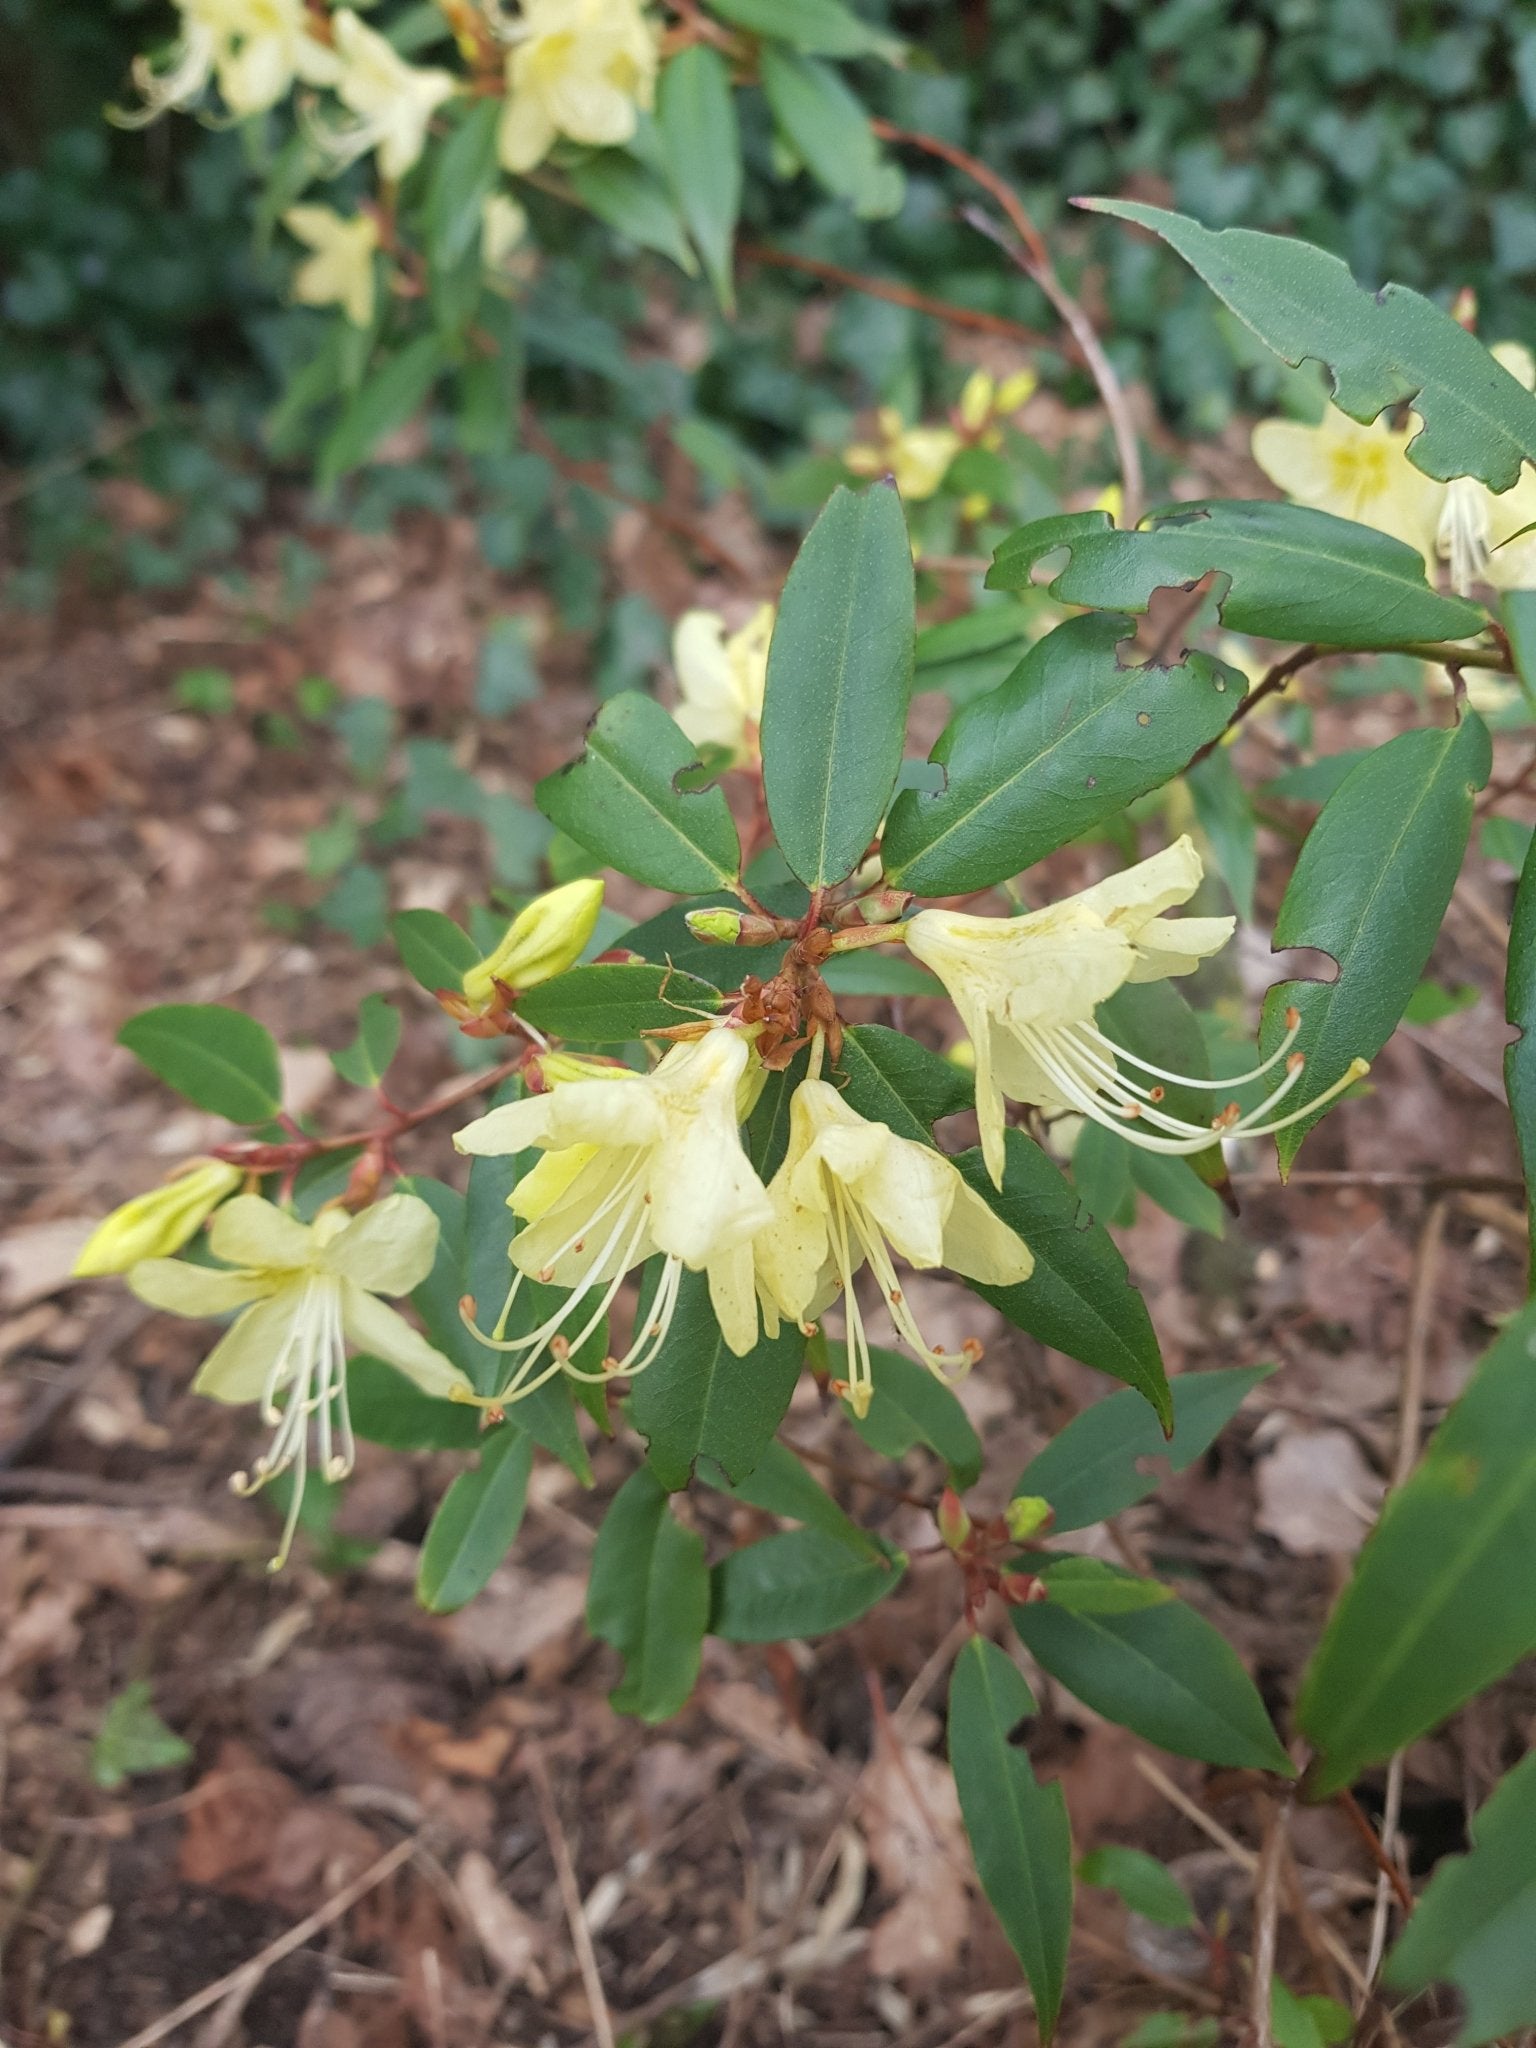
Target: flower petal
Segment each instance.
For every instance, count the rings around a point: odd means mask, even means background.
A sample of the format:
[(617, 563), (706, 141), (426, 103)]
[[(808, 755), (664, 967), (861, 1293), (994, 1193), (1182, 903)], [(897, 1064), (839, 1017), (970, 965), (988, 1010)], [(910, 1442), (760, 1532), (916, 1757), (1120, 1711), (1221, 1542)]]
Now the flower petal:
[(154, 1258), (138, 1262), (126, 1276), (129, 1290), (152, 1307), (180, 1315), (199, 1318), (221, 1316), (273, 1292), (274, 1283), (268, 1275), (218, 1270), (180, 1259)]
[(351, 1345), (396, 1367), (426, 1394), (449, 1399), (455, 1387), (470, 1389), (466, 1375), (422, 1336), (399, 1313), (348, 1278), (342, 1281), (342, 1320)]
[(217, 1211), (209, 1228), (209, 1243), (213, 1254), (228, 1265), (254, 1270), (281, 1271), (306, 1267), (315, 1256), (312, 1228), (260, 1196), (244, 1195), (232, 1198)]
[(1203, 865), (1190, 837), (1186, 834), (1158, 853), (1108, 877), (1068, 899), (1070, 906), (1088, 911), (1134, 937), (1141, 924), (1189, 900), (1203, 879)]
[(758, 1304), (752, 1243), (743, 1243), (729, 1250), (715, 1254), (707, 1261), (706, 1269), (710, 1299), (723, 1336), (731, 1351), (738, 1356), (745, 1356), (756, 1344), (758, 1331)]
[(371, 1292), (393, 1295), (407, 1294), (424, 1281), (432, 1269), (439, 1237), (439, 1220), (426, 1201), (401, 1191), (359, 1213), (324, 1249), (325, 1266)]
[(1028, 1279), (1035, 1265), (1030, 1249), (957, 1174), (954, 1202), (945, 1227), (942, 1263), (953, 1271), (983, 1284), (997, 1286), (1013, 1285)]
[(206, 1358), (193, 1382), (193, 1392), (228, 1403), (239, 1404), (257, 1401), (305, 1303), (304, 1285), (294, 1284), (282, 1288), (241, 1315)]
[(1203, 918), (1155, 919), (1140, 929), (1134, 943), (1135, 963), (1128, 979), (1136, 984), (1192, 972), (1201, 962), (1227, 944), (1236, 928), (1235, 916)]

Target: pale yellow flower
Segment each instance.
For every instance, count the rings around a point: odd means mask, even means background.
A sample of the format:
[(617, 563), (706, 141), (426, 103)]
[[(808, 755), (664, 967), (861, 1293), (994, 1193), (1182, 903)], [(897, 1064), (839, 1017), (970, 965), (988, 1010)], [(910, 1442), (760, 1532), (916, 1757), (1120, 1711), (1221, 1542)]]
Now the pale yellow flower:
[(238, 1492), (253, 1493), (285, 1469), (294, 1471), (293, 1494), (274, 1569), (286, 1559), (298, 1518), (314, 1427), (319, 1468), (328, 1481), (345, 1477), (353, 1467), (354, 1445), (346, 1394), (345, 1362), (348, 1345), (389, 1362), (430, 1395), (445, 1399), (470, 1392), (463, 1373), (377, 1296), (411, 1292), (430, 1272), (438, 1239), (438, 1221), (425, 1201), (398, 1193), (355, 1216), (328, 1208), (310, 1226), (258, 1196), (237, 1196), (218, 1209), (209, 1230), (210, 1249), (224, 1264), (218, 1269), (173, 1259), (151, 1258), (134, 1266), (127, 1283), (136, 1296), (157, 1308), (201, 1319), (243, 1310), (203, 1363), (193, 1390), (230, 1404), (256, 1401), (275, 1432), (269, 1449), (232, 1482)]
[(1009, 1285), (1028, 1279), (1034, 1264), (1029, 1249), (968, 1186), (947, 1156), (861, 1116), (814, 1073), (796, 1088), (791, 1103), (788, 1151), (768, 1190), (773, 1220), (757, 1234), (752, 1250), (765, 1319), (771, 1330), (781, 1317), (806, 1325), (843, 1295), (850, 1379), (837, 1387), (860, 1417), (867, 1413), (873, 1391), (868, 1340), (853, 1280), (865, 1263), (876, 1278), (899, 1334), (941, 1380), (963, 1374), (980, 1352), (973, 1342), (954, 1354), (936, 1350), (923, 1339), (894, 1268), (893, 1253), (915, 1269), (946, 1267), (984, 1284)]
[(360, 328), (372, 324), (375, 302), (375, 259), (379, 246), (378, 221), (368, 212), (345, 217), (325, 205), (305, 203), (289, 208), (282, 217), (285, 228), (313, 252), (296, 268), (291, 294), (297, 302), (316, 306), (341, 305), (349, 322)]
[(146, 102), (141, 114), (117, 117), (128, 125), (138, 124), (171, 107), (185, 107), (194, 102), (215, 77), (228, 110), (240, 119), (265, 111), (287, 95), (296, 80), (315, 85), (333, 84), (340, 70), (334, 53), (311, 33), (313, 25), (305, 0), (177, 0), (183, 29), (166, 68), (158, 70), (145, 58), (136, 59), (132, 74)]
[[(1521, 533), (1536, 521), (1536, 468), (1527, 462), (1511, 490), (1495, 495), (1476, 478), (1462, 477), (1440, 487), (1445, 494), (1435, 537), (1438, 555), (1449, 563), (1452, 588), (1465, 595), (1482, 583), (1498, 590), (1536, 588), (1536, 533)], [(1536, 386), (1536, 365), (1528, 348), (1507, 342), (1493, 347), (1491, 353), (1528, 391)]]
[(381, 176), (388, 181), (398, 181), (416, 164), (424, 148), (430, 119), (440, 105), (457, 90), (457, 82), (448, 71), (414, 66), (401, 57), (385, 37), (364, 23), (352, 9), (341, 9), (333, 16), (335, 47), (341, 65), (336, 87), (339, 98), (358, 119), (352, 128), (334, 139), (350, 157), (375, 149)]
[(507, 61), (508, 94), (499, 132), (500, 162), (513, 173), (526, 172), (541, 162), (559, 137), (594, 147), (620, 146), (635, 135), (639, 112), (653, 106), (660, 34), (636, 0), (524, 0), (521, 17), (511, 26), (512, 46)]
[(513, 919), (497, 948), (463, 974), (462, 991), (470, 1004), (482, 1008), (494, 999), (497, 983), (515, 992), (536, 987), (575, 966), (591, 937), (603, 904), (604, 884), (601, 879), (583, 877), (538, 896)]
[(939, 489), (954, 458), (965, 444), (963, 436), (952, 427), (906, 426), (896, 408), (882, 406), (876, 415), (878, 441), (852, 444), (844, 452), (844, 463), (853, 474), (872, 477), (892, 475), (904, 500), (917, 501), (932, 497)]
[[(474, 1155), (500, 1155), (537, 1147), (548, 1156), (514, 1191), (510, 1204), (526, 1223), (508, 1248), (517, 1276), (488, 1343), (527, 1358), (497, 1398), (500, 1405), (527, 1395), (568, 1361), (602, 1324), (628, 1272), (659, 1253), (664, 1264), (651, 1306), (625, 1355), (606, 1361), (602, 1377), (637, 1374), (656, 1357), (670, 1327), (683, 1271), (705, 1271), (712, 1303), (726, 1341), (739, 1356), (752, 1348), (758, 1328), (750, 1241), (772, 1216), (767, 1195), (742, 1146), (739, 1123), (753, 1049), (743, 1032), (722, 1027), (670, 1050), (653, 1072), (573, 1080), (491, 1111), (454, 1135), (458, 1150)], [(523, 1337), (504, 1337), (509, 1311), (525, 1277), (562, 1288), (565, 1297), (551, 1316)], [(554, 1364), (536, 1373), (540, 1353), (548, 1346)]]
[(511, 254), (525, 239), (528, 227), (527, 215), (523, 207), (508, 194), (499, 192), (488, 195), (482, 204), (481, 251), (482, 260), (488, 269), (499, 269)]
[(957, 409), (960, 424), (967, 434), (989, 448), (1000, 445), (1002, 436), (996, 431), (997, 423), (1009, 419), (1025, 405), (1038, 387), (1038, 378), (1032, 370), (1025, 369), (1011, 374), (999, 384), (989, 371), (979, 369), (972, 373), (962, 390)]
[[(1282, 1045), (1251, 1074), (1215, 1081), (1166, 1072), (1116, 1046), (1096, 1025), (1095, 1011), (1124, 985), (1186, 974), (1228, 942), (1236, 923), (1232, 917), (1168, 919), (1163, 913), (1190, 899), (1203, 876), (1199, 856), (1187, 835), (1166, 850), (1061, 902), (1016, 918), (989, 918), (934, 908), (917, 913), (903, 928), (908, 948), (940, 978), (959, 1012), (975, 1051), (977, 1110), (984, 1158), (995, 1185), (1003, 1185), (1005, 1098), (1057, 1113), (1070, 1110), (1092, 1118), (1149, 1151), (1187, 1155), (1206, 1149), (1222, 1135), (1261, 1135), (1296, 1121), (1358, 1077), (1357, 1071), (1292, 1115), (1265, 1120), (1300, 1077), (1303, 1059), (1290, 1051), (1300, 1024), (1294, 1016)], [(1160, 1109), (1164, 1082), (1225, 1090), (1266, 1073), (1284, 1060), (1286, 1077), (1263, 1103), (1243, 1117), (1229, 1109), (1202, 1128)], [(1120, 1062), (1138, 1070), (1146, 1081), (1122, 1075)]]
[(71, 1272), (78, 1278), (124, 1273), (142, 1259), (168, 1256), (183, 1248), (217, 1206), (238, 1188), (245, 1176), (239, 1168), (218, 1160), (193, 1161), (170, 1181), (122, 1204), (102, 1220), (77, 1256)]
[(722, 616), (704, 609), (690, 610), (679, 619), (673, 637), (673, 661), (681, 699), (675, 714), (678, 725), (697, 746), (714, 745), (727, 749), (737, 764), (755, 759), (765, 690), (768, 653), (774, 625), (774, 606), (764, 603), (738, 632), (728, 633)]

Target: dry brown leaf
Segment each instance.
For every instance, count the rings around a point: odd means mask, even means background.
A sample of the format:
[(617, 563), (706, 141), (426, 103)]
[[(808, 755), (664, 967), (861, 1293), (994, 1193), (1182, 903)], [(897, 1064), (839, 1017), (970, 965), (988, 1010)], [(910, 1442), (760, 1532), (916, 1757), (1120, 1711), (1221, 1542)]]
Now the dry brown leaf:
[(965, 1850), (958, 1798), (952, 1774), (934, 1755), (901, 1740), (884, 1720), (877, 1731), (875, 1754), (861, 1777), (861, 1818), (872, 1861), (884, 1889), (897, 1899), (871, 1930), (868, 1959), (872, 1973), (908, 1982), (924, 1982), (955, 1966), (965, 1940), (971, 1915)]
[(507, 1986), (529, 1982), (540, 1996), (544, 1988), (533, 1962), (543, 1938), (537, 1925), (504, 1891), (489, 1858), (477, 1851), (469, 1851), (458, 1861), (453, 1879), (466, 1915), (493, 1969)]
[(1295, 1555), (1352, 1555), (1359, 1549), (1378, 1512), (1385, 1489), (1383, 1480), (1369, 1467), (1352, 1434), (1340, 1428), (1286, 1428), (1255, 1470), (1258, 1497), (1257, 1526)]

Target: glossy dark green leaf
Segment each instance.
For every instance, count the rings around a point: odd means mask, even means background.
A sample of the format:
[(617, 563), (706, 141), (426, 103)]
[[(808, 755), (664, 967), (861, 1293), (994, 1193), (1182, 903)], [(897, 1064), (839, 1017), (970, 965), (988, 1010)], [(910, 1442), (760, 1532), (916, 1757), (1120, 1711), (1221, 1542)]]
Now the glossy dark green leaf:
[(717, 989), (688, 975), (649, 964), (602, 964), (578, 966), (519, 997), (518, 1014), (541, 1032), (582, 1045), (622, 1044), (636, 1039), (645, 1031), (667, 1028), (717, 1011), (720, 999)]
[[(1081, 1611), (1050, 1599), (1010, 1610), (1017, 1633), (1042, 1666), (1092, 1710), (1166, 1750), (1212, 1764), (1292, 1774), (1292, 1767), (1251, 1679), (1227, 1641), (1192, 1608), (1175, 1598), (1115, 1610)], [(1046, 1566), (1039, 1575), (1049, 1588), (1056, 1566)], [(1101, 1565), (1101, 1574), (1132, 1578)]]
[[(1412, 729), (1377, 749), (1351, 773), (1323, 810), (1304, 844), (1276, 920), (1273, 945), (1318, 947), (1338, 961), (1335, 981), (1288, 981), (1270, 988), (1264, 1007), (1260, 1047), (1266, 1054), (1280, 1041), (1291, 1005), (1303, 1019), (1296, 1047), (1307, 1059), (1297, 1098), (1302, 1102), (1342, 1078), (1354, 1058), (1373, 1059), (1395, 1029), (1423, 974), (1461, 865), (1471, 827), (1475, 794), (1488, 780), (1492, 752), (1487, 729), (1477, 714), (1468, 710), (1456, 727)], [(1282, 1171), (1293, 1161), (1315, 1114), (1277, 1134)]]
[(657, 124), (677, 202), (723, 310), (734, 313), (732, 257), (742, 184), (741, 145), (730, 72), (723, 55), (706, 43), (697, 42), (677, 52), (664, 67), (657, 91)]
[(538, 806), (550, 820), (605, 864), (651, 886), (685, 894), (714, 890), (734, 882), (740, 867), (740, 847), (726, 798), (718, 787), (698, 792), (679, 792), (676, 777), (697, 761), (697, 751), (660, 704), (636, 691), (625, 691), (607, 701), (587, 731), (585, 751), (576, 761), (539, 782), (534, 793)]
[(433, 154), (425, 211), (427, 248), (430, 260), (441, 271), (453, 267), (480, 244), (484, 202), (498, 180), (497, 134), (502, 108), (497, 98), (487, 97), (472, 102), (445, 141)]
[(902, 1033), (880, 1026), (858, 1026), (846, 1031), (836, 1074), (846, 1103), (865, 1118), (886, 1124), (900, 1136), (931, 1144), (935, 1121), (971, 1107), (973, 1099), (972, 1081), (963, 1070)]
[(836, 197), (846, 200), (862, 219), (886, 218), (900, 207), (904, 189), (902, 174), (882, 153), (865, 108), (834, 68), (818, 59), (769, 42), (759, 52), (760, 81), (779, 134), (820, 184)]
[(428, 909), (415, 909), (397, 913), (390, 921), (390, 931), (405, 967), (419, 985), (432, 994), (441, 989), (459, 991), (464, 973), (478, 962), (482, 954), (468, 934), (445, 914)]
[(1020, 1723), (1037, 1711), (1027, 1683), (1010, 1658), (996, 1645), (976, 1635), (964, 1645), (955, 1663), (949, 1695), (948, 1750), (963, 1819), (982, 1887), (1029, 1982), (1042, 2041), (1052, 2039), (1061, 2004), (1072, 1921), (1073, 1878), (1070, 1824), (1060, 1784), (1041, 1785), (1015, 1735)]
[(1500, 607), (1501, 621), (1508, 639), (1517, 679), (1529, 705), (1536, 708), (1536, 590), (1506, 590), (1502, 595)]
[(117, 1032), (117, 1040), (161, 1080), (197, 1107), (241, 1124), (263, 1123), (278, 1115), (282, 1106), (282, 1083), (278, 1048), (270, 1033), (253, 1018), (226, 1006), (171, 1004), (146, 1010), (128, 1019)]
[(1219, 747), (1188, 771), (1186, 778), (1199, 827), (1209, 844), (1212, 857), (1207, 863), (1207, 872), (1214, 872), (1225, 885), (1239, 916), (1246, 922), (1252, 920), (1257, 872), (1256, 819), (1249, 791), (1235, 769), (1229, 748)]
[(805, 1351), (805, 1339), (796, 1324), (784, 1323), (775, 1339), (762, 1334), (752, 1350), (740, 1358), (727, 1347), (710, 1304), (706, 1275), (684, 1274), (673, 1320), (655, 1361), (634, 1382), (629, 1404), (632, 1423), (648, 1443), (648, 1465), (670, 1492), (687, 1487), (700, 1456), (710, 1457), (734, 1483), (747, 1479), (780, 1425), (794, 1390)]
[(773, 1535), (730, 1553), (714, 1568), (709, 1632), (734, 1642), (772, 1642), (820, 1635), (849, 1625), (894, 1590), (904, 1575), (907, 1561), (901, 1552), (862, 1559), (817, 1528), (803, 1527)]
[(1114, 1515), (1154, 1492), (1161, 1481), (1151, 1462), (1165, 1460), (1173, 1472), (1182, 1472), (1204, 1454), (1253, 1388), (1273, 1373), (1274, 1366), (1176, 1374), (1170, 1381), (1174, 1426), (1167, 1440), (1141, 1396), (1119, 1392), (1083, 1410), (1030, 1462), (1013, 1489), (1016, 1496), (1046, 1497), (1054, 1511), (1053, 1530), (1065, 1531), (1085, 1527)]
[(1071, 558), (1048, 588), (1054, 598), (1107, 611), (1144, 612), (1157, 589), (1190, 587), (1214, 571), (1229, 585), (1217, 601), (1222, 622), (1230, 630), (1283, 640), (1349, 648), (1378, 648), (1473, 635), (1487, 623), (1481, 607), (1430, 589), (1420, 552), (1390, 535), (1310, 507), (1272, 501), (1212, 500), (1166, 507), (1132, 530), (1115, 528), (1106, 512), (1088, 512), (1049, 518), (1025, 527), (1001, 544), (987, 583), (1002, 590), (1025, 587), (1036, 561), (1065, 545)]
[(881, 822), (901, 765), (913, 671), (914, 591), (912, 558), (902, 506), (894, 487), (882, 482), (861, 493), (837, 489), (800, 547), (785, 584), (769, 653), (761, 733), (765, 793), (778, 842), (792, 871), (812, 888), (841, 880), (861, 861)]
[(360, 1089), (378, 1086), (395, 1055), (403, 1026), (400, 1011), (382, 994), (372, 993), (363, 999), (359, 1012), (359, 1026), (356, 1038), (350, 1046), (331, 1055), (332, 1064), (341, 1077)]
[(1247, 688), (1239, 673), (1206, 654), (1192, 653), (1180, 667), (1122, 666), (1132, 623), (1121, 615), (1093, 615), (1069, 620), (1037, 642), (1000, 687), (964, 705), (943, 732), (930, 757), (946, 770), (946, 787), (936, 795), (907, 790), (896, 801), (881, 844), (886, 873), (894, 884), (927, 896), (965, 893), (1006, 879), (1125, 809), (1125, 805), (1179, 773), (1199, 748), (1222, 732)]
[(624, 1483), (607, 1511), (594, 1549), (587, 1598), (587, 1623), (593, 1634), (613, 1645), (625, 1662), (624, 1677), (610, 1697), (614, 1708), (652, 1723), (681, 1712), (697, 1682), (703, 1639), (709, 1619), (710, 1583), (702, 1539), (673, 1516), (667, 1494), (648, 1467), (642, 1467)]
[(706, 1483), (766, 1512), (805, 1524), (863, 1562), (884, 1563), (888, 1555), (881, 1542), (850, 1518), (787, 1445), (774, 1441), (765, 1446), (747, 1477), (733, 1484), (706, 1461), (700, 1475)]
[(477, 1467), (454, 1480), (433, 1518), (422, 1549), (416, 1589), (419, 1602), (431, 1612), (449, 1613), (463, 1606), (481, 1591), (514, 1542), (522, 1521), (533, 1456), (533, 1438), (512, 1423), (503, 1423), (484, 1437)]
[(771, 1180), (786, 1156), (794, 1091), (808, 1069), (808, 1051), (801, 1051), (786, 1069), (768, 1074), (744, 1128), (743, 1140), (750, 1162), (765, 1184)]
[(968, 1183), (1024, 1241), (1035, 1256), (1035, 1268), (1028, 1281), (1006, 1288), (975, 1287), (975, 1291), (1015, 1324), (1047, 1345), (1130, 1385), (1149, 1402), (1158, 1419), (1171, 1427), (1171, 1397), (1157, 1339), (1143, 1298), (1132, 1285), (1126, 1263), (1103, 1226), (1091, 1219), (1074, 1189), (1038, 1146), (1018, 1131), (1007, 1132), (1003, 1190), (994, 1189), (978, 1150), (959, 1155), (955, 1163)]
[(1532, 1249), (1531, 1275), (1536, 1276), (1536, 840), (1533, 836), (1526, 851), (1512, 910), (1506, 969), (1506, 1020), (1520, 1033), (1504, 1051), (1504, 1078), (1527, 1188), (1527, 1206)]
[(1103, 1845), (1080, 1858), (1076, 1871), (1081, 1882), (1113, 1891), (1129, 1909), (1155, 1924), (1176, 1928), (1194, 1927), (1198, 1920), (1188, 1893), (1166, 1865), (1144, 1852), (1124, 1845)]
[(900, 39), (862, 20), (843, 0), (714, 0), (712, 11), (722, 19), (752, 33), (783, 41), (808, 54), (842, 58), (874, 56), (897, 62), (906, 48)]
[(348, 1406), (354, 1433), (358, 1438), (397, 1450), (474, 1449), (481, 1440), (484, 1412), (472, 1405), (431, 1398), (386, 1361), (364, 1354), (351, 1357), (347, 1370)]
[(367, 460), (381, 441), (415, 417), (448, 362), (443, 342), (436, 333), (420, 333), (393, 356), (371, 371), (352, 396), (320, 449), (317, 473), (322, 491), (329, 491), (343, 475)]
[(673, 194), (647, 167), (619, 148), (597, 150), (569, 171), (571, 185), (581, 203), (621, 237), (664, 255), (688, 275), (696, 275), (698, 266)]
[(1536, 1754), (1530, 1754), (1502, 1779), (1470, 1824), (1471, 1852), (1442, 1860), (1386, 1964), (1384, 1980), (1394, 1991), (1414, 1994), (1438, 1983), (1454, 1983), (1461, 1996), (1464, 2015), (1455, 2042), (1464, 2048), (1519, 2034), (1536, 2022)]
[(1408, 287), (1393, 283), (1373, 292), (1359, 286), (1339, 258), (1299, 240), (1232, 227), (1217, 233), (1178, 213), (1121, 199), (1092, 199), (1077, 203), (1146, 227), (1166, 240), (1267, 345), (1293, 366), (1310, 359), (1325, 363), (1333, 374), (1335, 403), (1355, 420), (1368, 421), (1409, 399), (1424, 425), (1408, 453), (1427, 475), (1442, 479), (1472, 474), (1498, 492), (1515, 483), (1523, 460), (1536, 461), (1536, 400), (1452, 315)]
[(1365, 1768), (1416, 1740), (1536, 1648), (1536, 1382), (1536, 1306), (1529, 1305), (1506, 1327), (1433, 1437), (1416, 1471), (1390, 1497), (1331, 1616), (1296, 1705), (1298, 1725), (1319, 1753), (1308, 1775), (1320, 1797), (1347, 1785)]
[[(875, 1347), (870, 1351), (875, 1393), (868, 1415), (861, 1420), (847, 1410), (853, 1428), (870, 1447), (886, 1458), (897, 1459), (920, 1443), (946, 1461), (951, 1484), (963, 1491), (976, 1483), (981, 1471), (982, 1445), (956, 1394), (923, 1364), (896, 1351)], [(846, 1347), (835, 1346), (834, 1377), (846, 1377)]]

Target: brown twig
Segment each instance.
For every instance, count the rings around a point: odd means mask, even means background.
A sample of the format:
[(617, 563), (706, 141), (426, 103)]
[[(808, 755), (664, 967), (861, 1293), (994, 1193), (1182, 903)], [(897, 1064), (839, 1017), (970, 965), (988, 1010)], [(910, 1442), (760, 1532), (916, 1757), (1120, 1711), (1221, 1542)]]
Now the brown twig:
[(1273, 1173), (1261, 1170), (1235, 1172), (1231, 1177), (1234, 1186), (1271, 1189), (1278, 1193), (1289, 1187), (1306, 1186), (1349, 1188), (1411, 1189), (1435, 1194), (1467, 1190), (1491, 1193), (1524, 1192), (1524, 1183), (1518, 1176), (1483, 1173), (1420, 1173), (1392, 1170), (1305, 1169), (1291, 1172), (1282, 1183)]
[(1008, 317), (958, 304), (914, 290), (908, 286), (770, 245), (747, 242), (738, 244), (737, 255), (744, 261), (793, 270), (933, 317), (955, 327), (1008, 339), (1030, 348), (1052, 347), (1052, 337)]
[(534, 1737), (525, 1738), (523, 1754), (551, 1855), (590, 2014), (593, 2036), (599, 2048), (616, 2048), (615, 2033), (569, 1847), (560, 1819), (542, 1750)]
[(1404, 1911), (1411, 1912), (1413, 1905), (1412, 1895), (1395, 1863), (1387, 1853), (1373, 1826), (1351, 1791), (1346, 1788), (1335, 1794), (1335, 1801), (1366, 1849), (1378, 1871), (1388, 1882)]
[(1249, 2014), (1252, 2048), (1273, 2048), (1272, 1985), (1276, 1966), (1281, 1874), (1290, 1808), (1288, 1795), (1275, 1801), (1266, 1824), (1255, 1880), (1255, 1922)]
[(1232, 717), (1223, 731), (1199, 748), (1188, 763), (1189, 769), (1197, 766), (1223, 744), (1228, 734), (1263, 703), (1279, 693), (1300, 670), (1321, 657), (1328, 651), (1314, 643), (1306, 643), (1278, 662), (1267, 672), (1258, 685), (1237, 704)]
[(238, 1165), (248, 1164), (302, 1164), (307, 1158), (361, 1146), (392, 1145), (398, 1137), (498, 1084), (519, 1070), (528, 1055), (526, 1049), (514, 1057), (476, 1073), (411, 1111), (395, 1110), (384, 1124), (327, 1138), (315, 1138), (302, 1133), (289, 1140), (270, 1145), (241, 1140), (214, 1149), (214, 1156)]
[(1006, 180), (969, 152), (924, 132), (903, 129), (880, 118), (871, 123), (876, 135), (898, 145), (914, 148), (947, 163), (967, 177), (998, 203), (1013, 235), (1002, 235), (989, 217), (967, 208), (964, 217), (995, 242), (1050, 301), (1077, 347), (1099, 391), (1114, 438), (1121, 475), (1125, 524), (1133, 528), (1140, 519), (1144, 490), (1139, 444), (1123, 388), (1087, 314), (1057, 276), (1046, 244), (1018, 194)]

